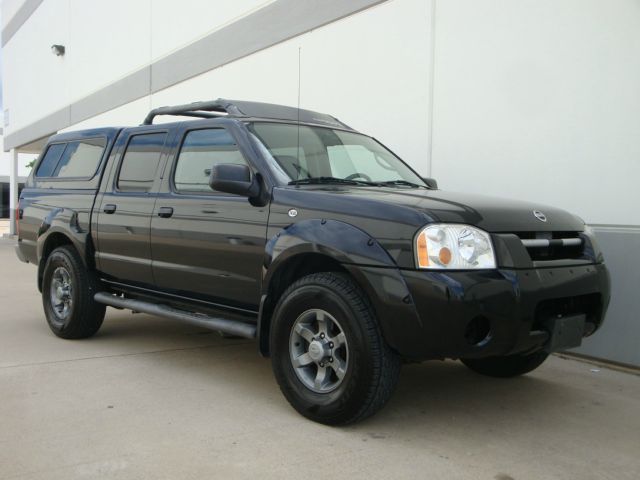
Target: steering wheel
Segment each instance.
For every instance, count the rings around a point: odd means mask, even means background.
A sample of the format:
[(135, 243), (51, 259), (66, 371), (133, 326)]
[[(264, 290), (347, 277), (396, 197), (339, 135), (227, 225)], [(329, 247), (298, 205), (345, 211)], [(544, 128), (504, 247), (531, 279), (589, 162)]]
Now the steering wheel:
[(366, 174), (358, 172), (355, 173), (350, 175), (345, 178), (345, 180), (353, 180), (359, 178), (361, 178), (369, 182), (373, 181), (372, 180), (371, 177)]

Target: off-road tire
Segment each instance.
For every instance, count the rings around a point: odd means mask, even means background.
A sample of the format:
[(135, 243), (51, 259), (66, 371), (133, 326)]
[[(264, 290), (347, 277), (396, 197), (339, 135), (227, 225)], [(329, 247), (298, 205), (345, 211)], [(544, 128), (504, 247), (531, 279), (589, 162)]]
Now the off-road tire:
[[(398, 379), (401, 365), (400, 359), (384, 341), (372, 307), (367, 297), (348, 276), (336, 273), (317, 273), (303, 277), (291, 285), (281, 296), (274, 310), (270, 332), (270, 349), (274, 374), (284, 395), (292, 406), (302, 415), (314, 421), (329, 425), (341, 425), (358, 422), (372, 415), (382, 408), (392, 395)], [(335, 390), (325, 393), (314, 392), (303, 383), (295, 372), (290, 355), (290, 335), (297, 318), (308, 309), (322, 309), (339, 321), (349, 346), (346, 373)]]
[[(48, 325), (56, 336), (67, 339), (78, 339), (90, 337), (98, 331), (102, 324), (107, 306), (95, 302), (93, 298), (95, 293), (100, 291), (99, 282), (94, 273), (87, 270), (75, 248), (70, 245), (65, 245), (55, 249), (48, 257), (44, 268), (42, 290), (42, 297), (44, 310)], [(67, 315), (63, 320), (56, 315), (52, 301), (51, 286), (54, 273), (60, 266), (68, 273), (72, 287), (70, 297), (72, 301)]]

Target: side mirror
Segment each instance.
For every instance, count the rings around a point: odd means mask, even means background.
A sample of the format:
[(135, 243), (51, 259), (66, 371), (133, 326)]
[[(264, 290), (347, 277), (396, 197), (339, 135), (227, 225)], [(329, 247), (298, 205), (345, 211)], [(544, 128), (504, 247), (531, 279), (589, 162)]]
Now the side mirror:
[(236, 164), (217, 164), (212, 167), (209, 179), (209, 184), (212, 189), (222, 192), (245, 196), (250, 198), (258, 196), (260, 192), (260, 185), (256, 178), (252, 176), (251, 171), (248, 166)]
[(436, 180), (434, 178), (426, 177), (422, 177), (422, 179), (427, 185), (429, 187), (432, 189), (438, 189), (438, 185)]

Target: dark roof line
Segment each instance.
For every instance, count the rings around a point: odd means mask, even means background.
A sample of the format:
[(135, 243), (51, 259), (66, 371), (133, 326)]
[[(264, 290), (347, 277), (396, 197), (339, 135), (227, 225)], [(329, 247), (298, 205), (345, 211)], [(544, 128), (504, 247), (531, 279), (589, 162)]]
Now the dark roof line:
[(144, 120), (143, 125), (152, 125), (155, 117), (159, 115), (166, 115), (187, 116), (201, 118), (230, 117), (244, 117), (287, 120), (305, 123), (317, 124), (350, 129), (349, 127), (332, 116), (318, 112), (286, 106), (266, 103), (220, 99), (210, 101), (202, 101), (181, 105), (159, 107), (150, 111)]

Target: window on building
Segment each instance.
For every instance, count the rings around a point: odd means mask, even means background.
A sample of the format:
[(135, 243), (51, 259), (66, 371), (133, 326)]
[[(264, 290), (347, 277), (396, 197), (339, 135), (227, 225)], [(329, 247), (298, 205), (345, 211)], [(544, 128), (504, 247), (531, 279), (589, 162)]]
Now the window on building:
[(117, 186), (120, 191), (133, 192), (148, 192), (152, 187), (160, 160), (162, 150), (166, 136), (166, 132), (160, 133), (134, 135), (129, 142), (121, 164), (117, 182)]
[(174, 176), (174, 183), (177, 190), (182, 191), (211, 192), (209, 184), (209, 178), (212, 167), (217, 164), (236, 164), (247, 165), (232, 136), (225, 129), (204, 129), (187, 132), (178, 158)]
[(37, 170), (36, 177), (42, 177), (77, 178), (90, 178), (95, 174), (103, 154), (106, 143), (106, 139), (102, 138), (76, 140), (65, 144), (54, 144), (49, 147)]

